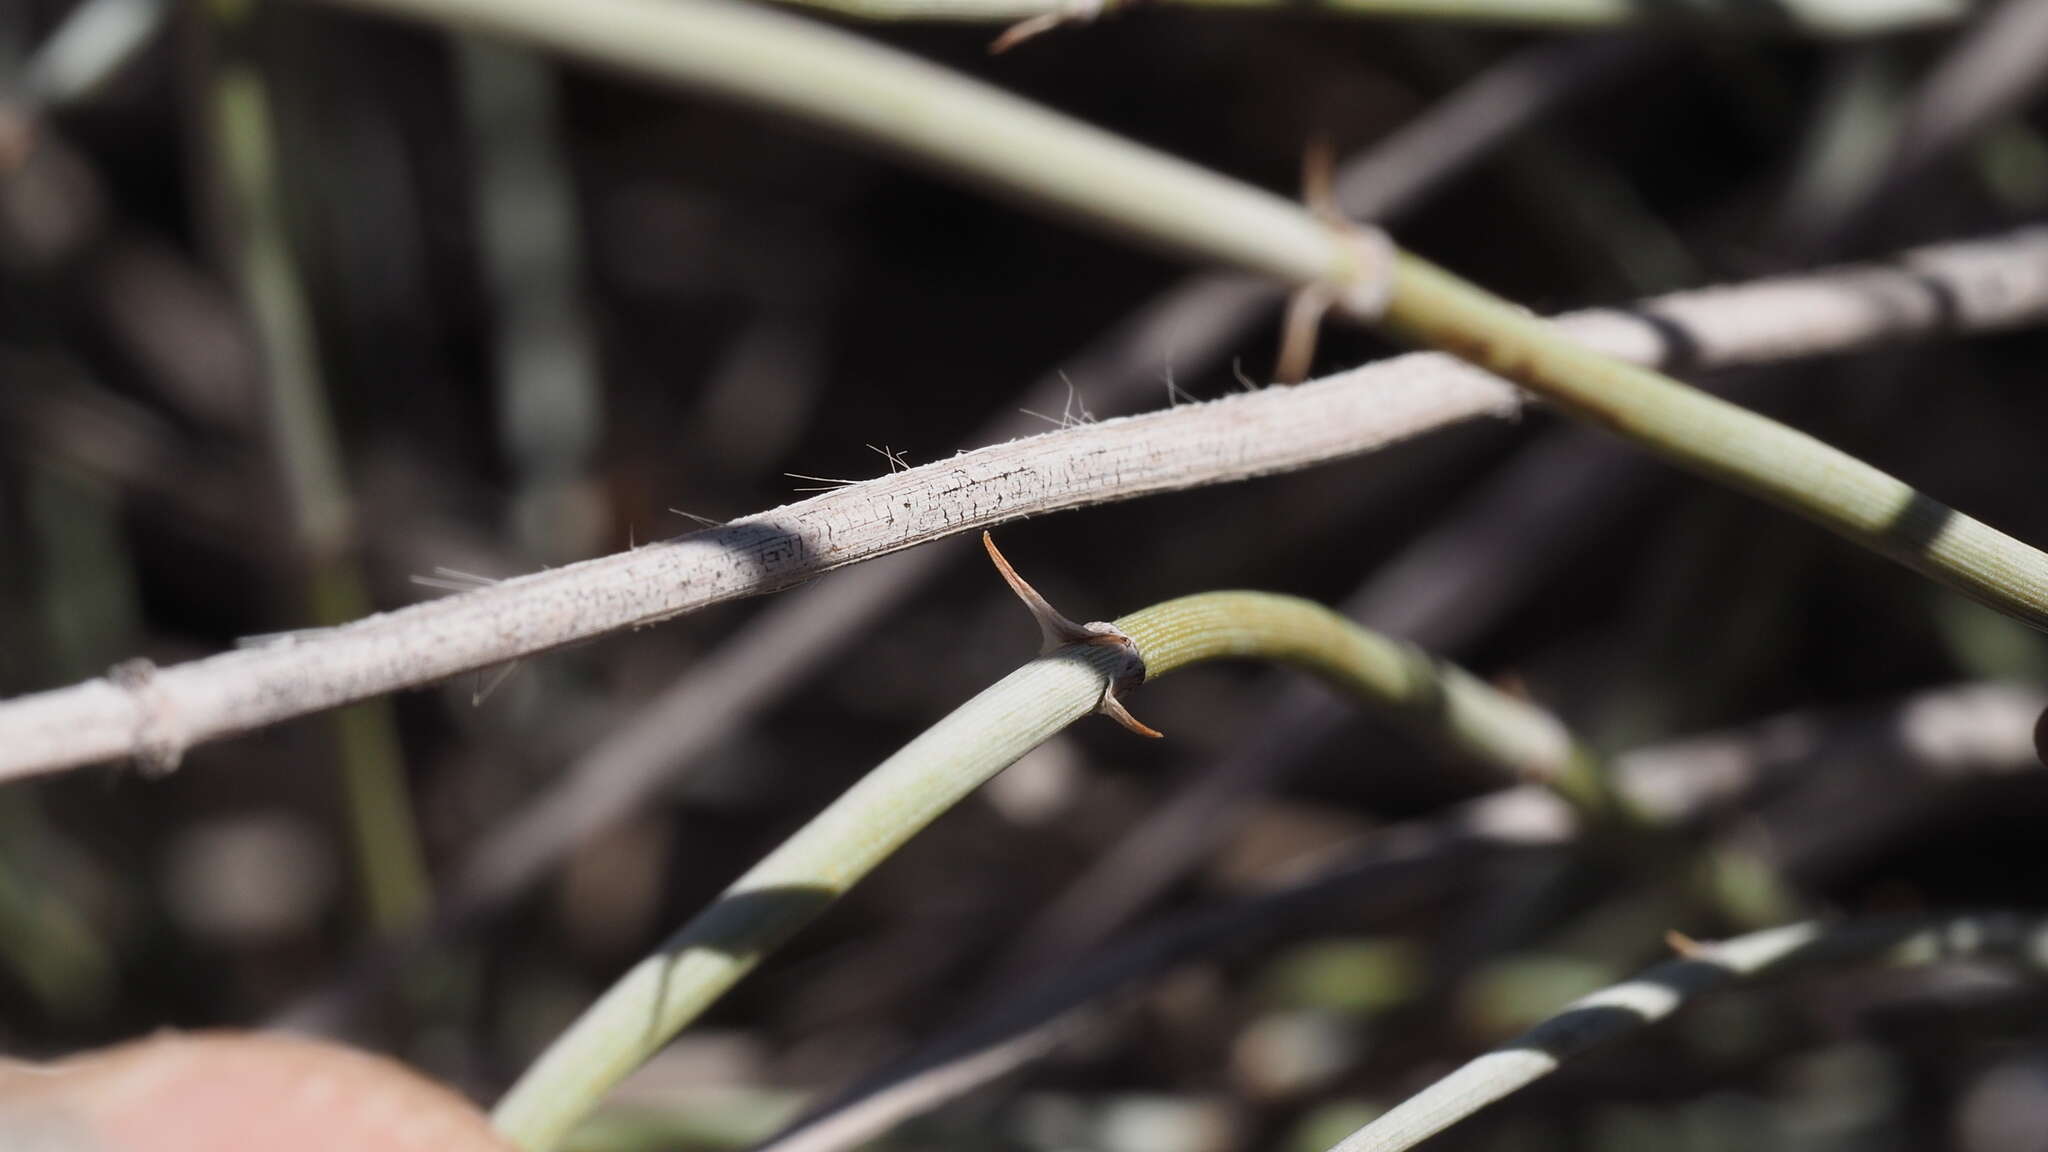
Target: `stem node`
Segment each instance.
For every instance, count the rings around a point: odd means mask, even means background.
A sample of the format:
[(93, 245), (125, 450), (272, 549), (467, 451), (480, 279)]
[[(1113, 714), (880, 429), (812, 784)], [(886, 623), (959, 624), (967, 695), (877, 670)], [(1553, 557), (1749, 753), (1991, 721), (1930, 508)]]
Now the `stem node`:
[(995, 567), (1040, 625), (1042, 637), (1041, 656), (1072, 644), (1113, 648), (1122, 658), (1121, 668), (1108, 679), (1096, 711), (1113, 719), (1135, 733), (1150, 738), (1163, 738), (1163, 734), (1136, 719), (1120, 701), (1120, 692), (1144, 682), (1149, 674), (1135, 639), (1114, 625), (1100, 620), (1079, 625), (1062, 614), (1016, 572), (993, 542), (992, 533), (982, 532), (983, 543)]

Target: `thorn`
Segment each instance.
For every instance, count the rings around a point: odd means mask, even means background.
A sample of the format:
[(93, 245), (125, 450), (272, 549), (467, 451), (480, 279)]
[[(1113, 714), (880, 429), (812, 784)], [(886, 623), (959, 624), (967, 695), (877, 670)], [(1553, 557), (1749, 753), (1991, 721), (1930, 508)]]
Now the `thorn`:
[(1164, 738), (1164, 733), (1154, 729), (1135, 718), (1120, 701), (1113, 687), (1105, 693), (1098, 710), (1140, 736), (1155, 739)]
[(988, 50), (990, 55), (1000, 55), (1025, 42), (1057, 27), (1068, 19), (1063, 13), (1053, 12), (1032, 17), (1012, 25), (991, 42)]
[(1280, 349), (1274, 372), (1275, 382), (1289, 385), (1298, 384), (1306, 379), (1312, 367), (1320, 326), (1333, 301), (1329, 289), (1321, 284), (1300, 289), (1291, 295), (1285, 315)]
[(1705, 944), (1676, 929), (1667, 931), (1665, 938), (1666, 945), (1679, 957), (1687, 959), (1698, 958), (1707, 949)]
[(1099, 642), (1100, 636), (1065, 617), (1015, 571), (997, 547), (990, 532), (984, 531), (983, 542), (992, 561), (1010, 588), (1024, 603), (1040, 627), (1043, 640), (1041, 654), (1048, 653), (1067, 644)]
[[(1275, 382), (1292, 385), (1304, 381), (1312, 367), (1320, 326), (1335, 298), (1327, 285), (1310, 285), (1292, 294), (1284, 317), (1280, 348), (1274, 371)], [(1328, 135), (1318, 133), (1310, 139), (1304, 150), (1302, 168), (1302, 198), (1311, 212), (1324, 223), (1340, 227), (1349, 226), (1338, 207), (1334, 191), (1334, 154)]]
[(1355, 318), (1375, 318), (1384, 312), (1392, 289), (1391, 266), (1394, 254), (1390, 241), (1377, 229), (1351, 221), (1344, 214), (1336, 196), (1334, 151), (1327, 135), (1317, 134), (1308, 141), (1303, 154), (1302, 194), (1305, 205), (1316, 218), (1333, 230), (1340, 246), (1349, 250), (1347, 263), (1354, 265), (1348, 272), (1334, 273), (1323, 282), (1302, 287), (1289, 298), (1275, 372), (1276, 382), (1294, 384), (1306, 379), (1313, 361), (1318, 331), (1327, 311), (1338, 306)]
[(1124, 658), (1124, 670), (1107, 684), (1096, 709), (1135, 733), (1148, 738), (1162, 738), (1163, 734), (1135, 718), (1121, 702), (1119, 694), (1124, 688), (1142, 683), (1146, 675), (1145, 664), (1134, 640), (1114, 625), (1102, 622), (1076, 624), (1055, 609), (1026, 581), (1015, 571), (994, 543), (991, 532), (983, 531), (983, 541), (990, 558), (1012, 590), (1024, 603), (1040, 625), (1042, 636), (1041, 656), (1073, 643), (1115, 648)]

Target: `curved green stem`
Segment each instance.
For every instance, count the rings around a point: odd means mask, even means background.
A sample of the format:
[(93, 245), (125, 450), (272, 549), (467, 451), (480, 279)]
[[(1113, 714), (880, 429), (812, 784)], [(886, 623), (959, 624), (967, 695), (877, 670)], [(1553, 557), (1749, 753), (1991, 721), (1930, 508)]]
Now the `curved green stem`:
[(1688, 946), (1681, 956), (1572, 1003), (1512, 1041), (1465, 1064), (1338, 1143), (1330, 1152), (1401, 1152), (1558, 1069), (1564, 1062), (1618, 1036), (1662, 1020), (1704, 991), (1787, 967), (1790, 963), (1855, 962), (1886, 954), (1900, 963), (1928, 963), (1950, 958), (2002, 954), (2036, 966), (2048, 963), (2048, 930), (2039, 919), (1993, 914), (1934, 921), (1883, 921), (1830, 929), (1809, 921), (1770, 929), (1712, 944)]
[[(1119, 667), (1120, 654), (1100, 646), (1070, 645), (1031, 661), (972, 699), (889, 758), (730, 886), (722, 896), (623, 977), (533, 1065), (496, 1108), (493, 1121), (520, 1148), (552, 1149), (613, 1085), (708, 1007), (761, 959), (945, 810), (1019, 757), (1097, 707)], [(1218, 592), (1185, 597), (1136, 612), (1114, 623), (1137, 643), (1149, 680), (1194, 663), (1236, 658), (1278, 661), (1315, 673), (1458, 751), (1523, 777), (1559, 781), (1586, 761), (1562, 725), (1548, 714), (1402, 643), (1363, 630), (1328, 608), (1291, 597), (1251, 592)]]
[(1405, 337), (1445, 349), (1693, 471), (1756, 494), (2036, 628), (2048, 629), (2048, 555), (1936, 501), (1900, 480), (1807, 434), (1662, 375), (1590, 350), (1547, 323), (1425, 261), (1404, 255), (1397, 260), (1396, 283), (1385, 322)]

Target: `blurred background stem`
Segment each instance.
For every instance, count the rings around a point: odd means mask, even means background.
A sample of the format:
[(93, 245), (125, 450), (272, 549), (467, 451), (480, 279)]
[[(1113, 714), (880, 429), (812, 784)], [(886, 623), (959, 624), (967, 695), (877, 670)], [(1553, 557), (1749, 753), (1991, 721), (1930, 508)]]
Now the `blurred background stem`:
[[(373, 610), (356, 555), (356, 527), (332, 411), (323, 387), (308, 305), (294, 259), (277, 168), (272, 108), (258, 56), (259, 14), (236, 0), (220, 0), (202, 7), (206, 28), (202, 83), (206, 91), (209, 189), (218, 208), (214, 231), (262, 351), (272, 455), (280, 474), (304, 572), (301, 601), (306, 626), (321, 627), (358, 619)], [(400, 935), (421, 925), (431, 908), (431, 894), (391, 702), (380, 698), (349, 706), (330, 717), (358, 880), (372, 928), (380, 936)]]

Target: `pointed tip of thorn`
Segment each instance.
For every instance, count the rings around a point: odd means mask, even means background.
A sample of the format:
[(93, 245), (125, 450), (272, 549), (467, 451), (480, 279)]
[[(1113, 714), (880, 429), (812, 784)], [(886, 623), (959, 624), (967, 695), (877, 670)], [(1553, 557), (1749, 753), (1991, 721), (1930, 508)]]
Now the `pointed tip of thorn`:
[[(1111, 626), (1098, 624), (1085, 627), (1075, 623), (1056, 610), (1026, 581), (1014, 570), (995, 543), (990, 532), (983, 530), (982, 539), (990, 559), (1011, 589), (1025, 605), (1039, 625), (1043, 636), (1043, 651), (1049, 652), (1068, 644), (1100, 644), (1113, 646), (1125, 651), (1138, 667), (1137, 679), (1143, 679), (1143, 665), (1130, 638)], [(1105, 691), (1097, 710), (1139, 735), (1155, 740), (1165, 735), (1137, 719), (1118, 701), (1114, 686)]]
[(1131, 714), (1113, 694), (1105, 694), (1099, 710), (1131, 731), (1141, 736), (1152, 739), (1164, 739), (1164, 733), (1150, 727)]
[(1091, 642), (1096, 635), (1064, 616), (1015, 571), (996, 545), (989, 531), (983, 531), (984, 547), (999, 573), (1014, 593), (1025, 605), (1040, 626), (1045, 652), (1069, 643)]

